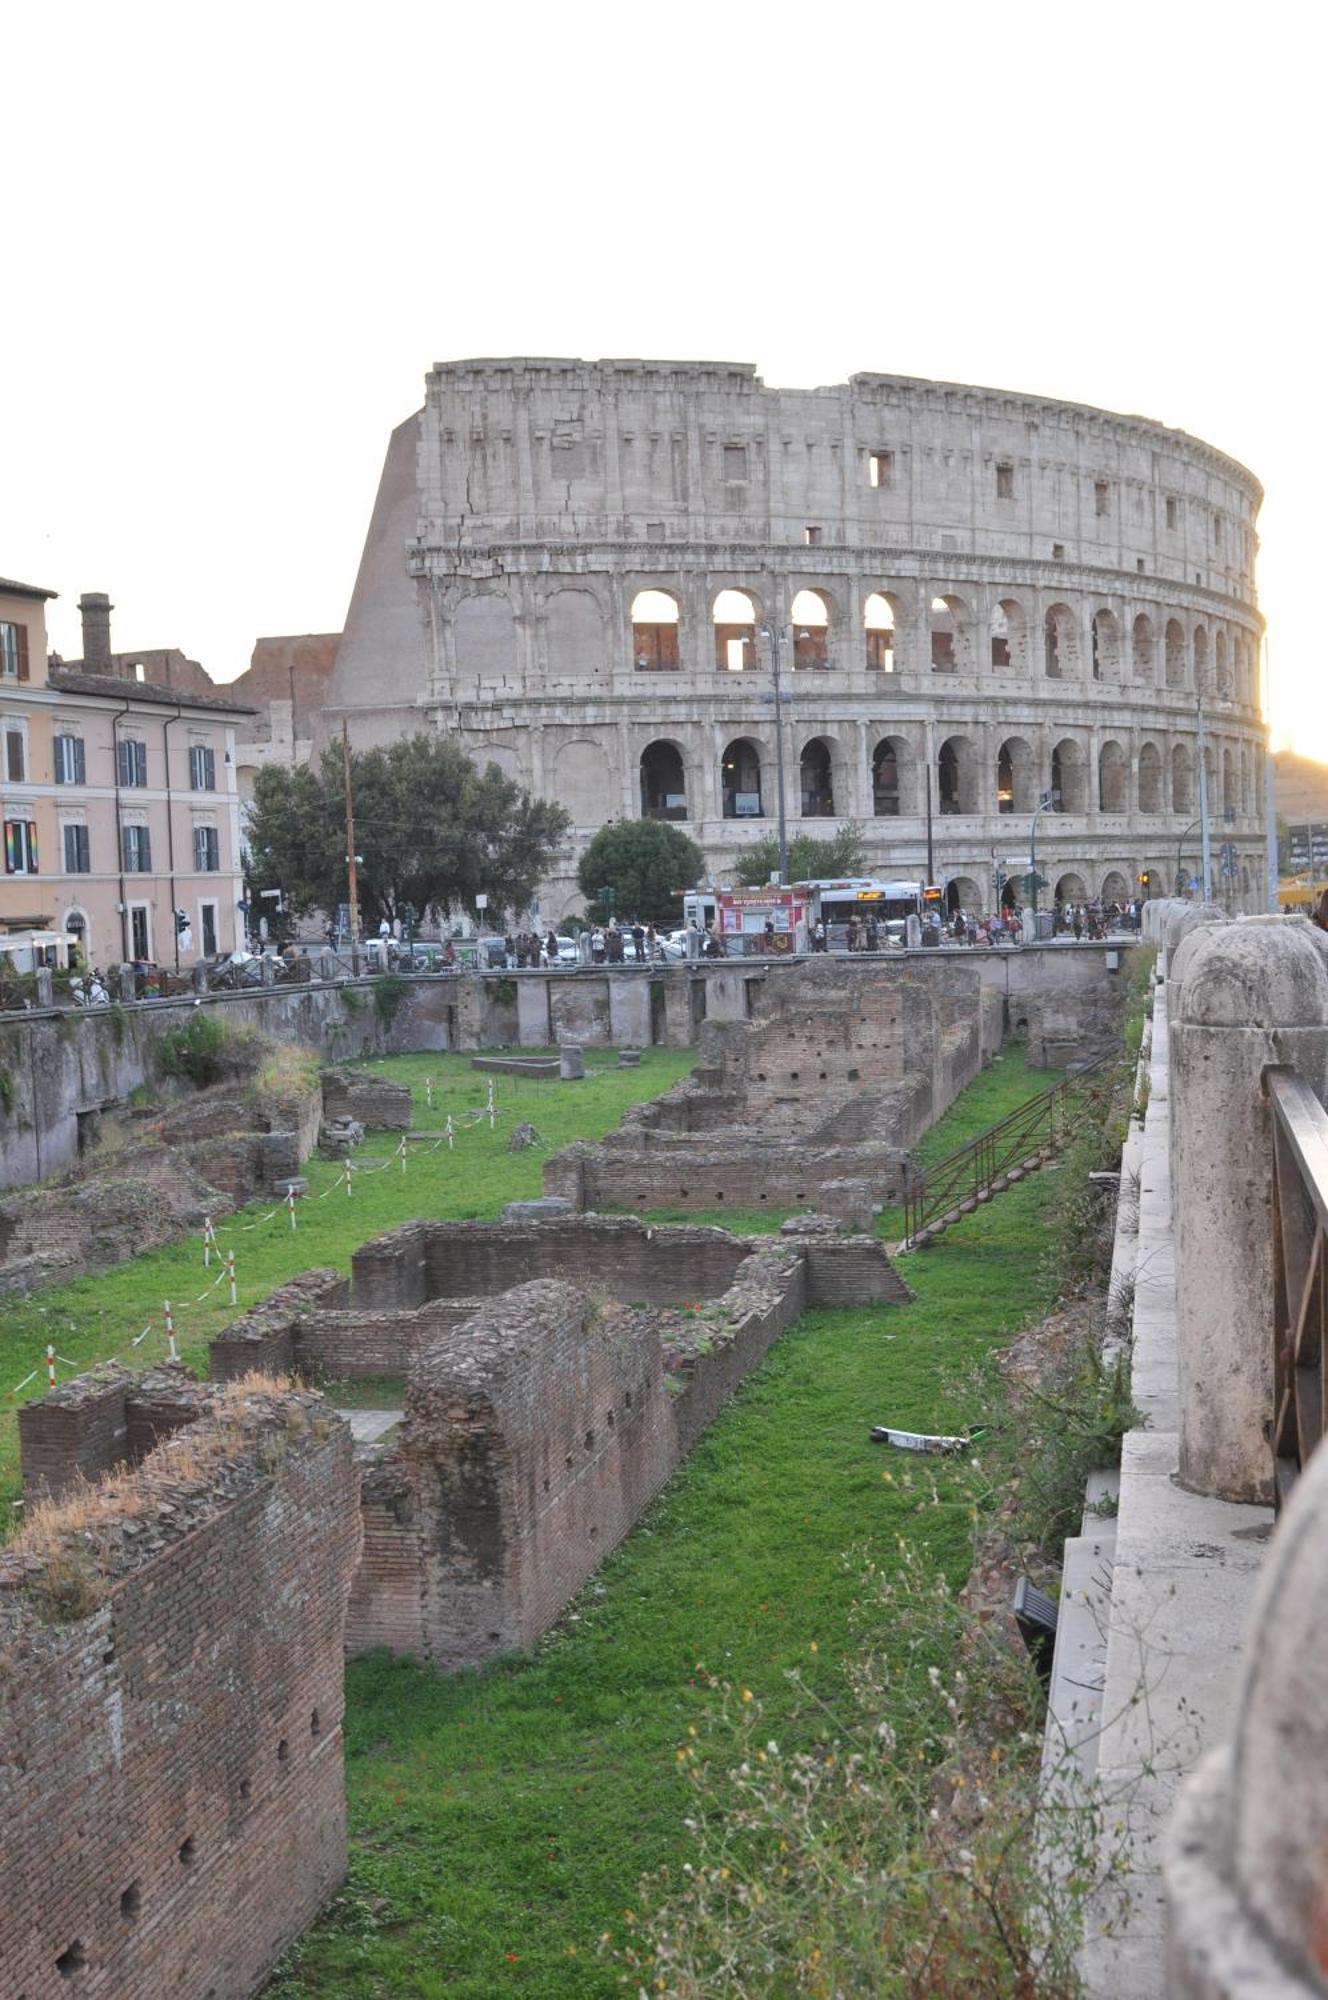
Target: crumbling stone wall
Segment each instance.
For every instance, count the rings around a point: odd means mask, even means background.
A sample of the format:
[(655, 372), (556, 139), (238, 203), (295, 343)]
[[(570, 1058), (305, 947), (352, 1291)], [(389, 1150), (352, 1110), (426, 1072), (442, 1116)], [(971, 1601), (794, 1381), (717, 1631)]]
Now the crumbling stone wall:
[(287, 1373), (297, 1366), (297, 1327), (317, 1308), (334, 1309), (345, 1304), (349, 1287), (343, 1275), (331, 1267), (319, 1267), (297, 1274), (222, 1330), (209, 1344), (209, 1375), (215, 1380), (228, 1380), (258, 1368), (273, 1374)]
[(775, 1139), (744, 1128), (730, 1136), (641, 1134), (639, 1145), (613, 1144), (616, 1134), (600, 1146), (578, 1141), (546, 1160), (543, 1176), (544, 1192), (570, 1199), (578, 1208), (597, 1209), (626, 1204), (637, 1210), (783, 1209), (833, 1205), (823, 1194), (827, 1185), (845, 1178), (867, 1179), (878, 1202), (893, 1200), (903, 1192), (908, 1156), (901, 1148), (886, 1145), (838, 1146)]
[(346, 1872), (341, 1663), (345, 1608), (360, 1535), (350, 1435), (317, 1396), (235, 1386), (210, 1393), (207, 1409), (130, 1471), (34, 1520), (0, 1556), (0, 1875), (6, 1889), (0, 1991), (11, 2000), (76, 1993), (90, 2000), (242, 2000), (260, 1989), (282, 1951), (310, 1922)]
[(325, 1119), (352, 1118), (368, 1129), (407, 1130), (412, 1123), (412, 1102), (409, 1088), (370, 1071), (358, 1070), (327, 1070), (322, 1076), (322, 1104)]

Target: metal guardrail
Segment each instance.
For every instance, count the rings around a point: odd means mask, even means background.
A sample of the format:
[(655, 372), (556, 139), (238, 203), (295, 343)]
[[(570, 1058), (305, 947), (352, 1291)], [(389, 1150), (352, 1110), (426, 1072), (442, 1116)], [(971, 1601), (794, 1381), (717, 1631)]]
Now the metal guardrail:
[(1328, 1304), (1328, 1113), (1313, 1090), (1294, 1070), (1274, 1066), (1264, 1072), (1272, 1115), (1274, 1320), (1274, 1392), (1272, 1437), (1276, 1505), (1280, 1509), (1287, 1500), (1304, 1465), (1321, 1440), (1325, 1426), (1324, 1336)]
[(1036, 1168), (1062, 1143), (1069, 1117), (1079, 1106), (1079, 1096), (1084, 1084), (1120, 1060), (1113, 1053), (1086, 1064), (1054, 1086), (1028, 1100), (924, 1173), (914, 1175), (904, 1195), (904, 1245), (917, 1248)]

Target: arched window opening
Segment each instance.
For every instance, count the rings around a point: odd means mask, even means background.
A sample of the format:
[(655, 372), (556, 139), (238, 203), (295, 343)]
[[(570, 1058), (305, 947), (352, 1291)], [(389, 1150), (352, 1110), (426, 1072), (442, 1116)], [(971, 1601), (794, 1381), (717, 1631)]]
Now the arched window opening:
[(85, 966), (89, 965), (88, 924), (86, 914), (80, 909), (72, 909), (63, 918), (62, 927), (70, 936), (73, 941), (70, 948), (70, 963)]
[(1102, 608), (1094, 614), (1092, 625), (1092, 673), (1095, 680), (1117, 680), (1120, 676), (1120, 629), (1114, 614), (1108, 609)]
[(1143, 813), (1157, 813), (1163, 811), (1162, 784), (1162, 762), (1160, 753), (1156, 745), (1146, 741), (1140, 749), (1138, 767), (1139, 811)]
[(934, 672), (950, 672), (968, 669), (968, 610), (963, 600), (955, 596), (936, 596), (931, 599), (929, 615), (931, 642), (931, 662)]
[(1190, 814), (1193, 809), (1193, 770), (1189, 749), (1183, 745), (1177, 745), (1173, 748), (1171, 760), (1172, 792), (1172, 811), (1176, 814)]
[(755, 603), (747, 593), (734, 589), (724, 589), (716, 595), (712, 612), (715, 647), (715, 663), (718, 670), (733, 672), (750, 671), (757, 666), (756, 628), (757, 624)]
[(977, 808), (975, 796), (973, 746), (965, 737), (951, 737), (941, 744), (937, 760), (937, 789), (939, 812), (945, 816), (975, 812)]
[(973, 878), (961, 875), (952, 877), (946, 885), (945, 900), (947, 913), (952, 920), (962, 912), (975, 915), (981, 907), (982, 890)]
[(1128, 810), (1127, 761), (1125, 751), (1118, 741), (1109, 740), (1102, 745), (1099, 756), (1099, 809), (1105, 814), (1123, 814)]
[(1227, 638), (1220, 630), (1216, 635), (1214, 645), (1215, 680), (1217, 694), (1220, 699), (1227, 700), (1231, 698), (1231, 682)]
[(1054, 900), (1067, 905), (1080, 904), (1087, 900), (1087, 889), (1083, 877), (1076, 872), (1067, 872), (1057, 880), (1054, 892)]
[(656, 589), (646, 589), (637, 593), (631, 608), (633, 659), (636, 670), (676, 670), (680, 664), (679, 637), (679, 604), (669, 593)]
[(1194, 663), (1194, 687), (1201, 694), (1210, 694), (1212, 690), (1209, 680), (1209, 656), (1208, 635), (1205, 627), (1200, 625), (1195, 628), (1193, 641)]
[(800, 778), (801, 812), (803, 817), (832, 817), (834, 813), (833, 768), (831, 747), (824, 738), (813, 738), (804, 746), (800, 759)]
[(872, 593), (865, 599), (864, 620), (866, 640), (866, 665), (869, 670), (891, 673), (896, 672), (896, 614), (892, 601), (885, 593)]
[(1029, 744), (1022, 738), (1010, 738), (1002, 743), (998, 752), (996, 778), (997, 810), (999, 814), (1030, 814), (1034, 808), (1033, 756)]
[(1063, 813), (1081, 813), (1086, 810), (1085, 764), (1081, 746), (1072, 739), (1064, 739), (1053, 748), (1051, 764), (1051, 787), (1055, 801)]
[(1078, 647), (1076, 621), (1070, 607), (1058, 603), (1047, 610), (1044, 622), (1044, 669), (1047, 677), (1058, 678), (1073, 676), (1078, 671)]
[(762, 817), (763, 813), (761, 790), (761, 763), (759, 749), (750, 739), (742, 738), (733, 740), (725, 749), (721, 761), (722, 814), (725, 819)]
[(1026, 669), (1027, 639), (1027, 622), (1022, 608), (1016, 600), (1006, 599), (998, 602), (992, 613), (990, 635), (991, 666), (996, 670), (1020, 672)]
[(688, 818), (685, 771), (681, 754), (676, 744), (662, 740), (649, 744), (640, 759), (642, 817), (659, 820), (680, 821)]
[(1118, 870), (1111, 870), (1104, 875), (1099, 898), (1105, 904), (1115, 904), (1122, 907), (1130, 898), (1130, 888), (1126, 876)]
[(1139, 680), (1151, 680), (1154, 668), (1154, 636), (1152, 622), (1145, 614), (1138, 614), (1133, 623), (1133, 676)]
[(827, 602), (820, 592), (804, 588), (795, 595), (791, 608), (791, 619), (793, 631), (793, 666), (799, 670), (822, 670), (828, 667), (828, 644), (829, 610)]
[(897, 817), (900, 811), (899, 759), (895, 743), (888, 738), (877, 745), (873, 759), (873, 812), (876, 817)]
[(1179, 621), (1173, 618), (1167, 621), (1164, 637), (1165, 661), (1165, 681), (1168, 688), (1183, 688), (1186, 684), (1186, 648), (1184, 631)]

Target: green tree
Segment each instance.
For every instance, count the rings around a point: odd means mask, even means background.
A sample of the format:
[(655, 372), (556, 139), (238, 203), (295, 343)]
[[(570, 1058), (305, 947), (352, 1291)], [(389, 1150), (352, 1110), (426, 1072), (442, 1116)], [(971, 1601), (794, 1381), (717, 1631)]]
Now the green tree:
[(614, 911), (620, 920), (635, 918), (658, 925), (673, 925), (680, 920), (679, 893), (699, 880), (706, 864), (701, 849), (674, 824), (646, 819), (616, 822), (600, 829), (588, 845), (578, 867), (578, 883), (589, 904), (599, 902), (601, 890), (607, 886), (615, 891)]
[[(823, 878), (862, 875), (866, 869), (866, 858), (860, 831), (851, 823), (844, 823), (827, 840), (797, 833), (788, 842), (789, 880), (793, 882)], [(738, 880), (745, 886), (764, 885), (779, 868), (778, 840), (771, 836), (742, 851), (737, 867)]]
[[(524, 910), (571, 820), (560, 805), (533, 797), (491, 763), (481, 770), (449, 740), (420, 733), (372, 751), (352, 753), (351, 764), (360, 905), (366, 926), (400, 917), (404, 905), (445, 914), (461, 909), (474, 912), (476, 895), (487, 893), (491, 917)], [(250, 877), (265, 887), (281, 887), (291, 911), (334, 910), (347, 896), (342, 756), (339, 746), (330, 746), (317, 768), (268, 766), (258, 772), (247, 838)]]

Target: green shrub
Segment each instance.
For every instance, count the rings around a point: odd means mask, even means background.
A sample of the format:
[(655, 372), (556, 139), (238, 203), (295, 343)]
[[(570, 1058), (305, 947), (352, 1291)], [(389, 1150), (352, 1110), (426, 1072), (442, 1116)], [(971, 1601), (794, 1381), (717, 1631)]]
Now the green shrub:
[(211, 1013), (197, 1012), (186, 1027), (169, 1031), (162, 1037), (157, 1049), (157, 1063), (163, 1075), (186, 1078), (200, 1088), (215, 1082), (227, 1071), (226, 1035), (221, 1022)]
[(379, 1019), (385, 1030), (389, 1030), (407, 996), (408, 988), (406, 980), (397, 974), (385, 974), (378, 978), (373, 988), (374, 1005)]

